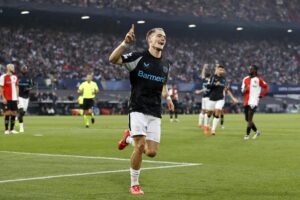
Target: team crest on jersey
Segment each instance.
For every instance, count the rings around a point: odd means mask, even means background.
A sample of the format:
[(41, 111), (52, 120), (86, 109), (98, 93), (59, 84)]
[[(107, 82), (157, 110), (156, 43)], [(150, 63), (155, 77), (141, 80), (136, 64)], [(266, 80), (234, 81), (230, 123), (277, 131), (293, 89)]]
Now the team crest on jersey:
[(163, 71), (164, 73), (168, 73), (168, 67), (164, 66), (163, 67)]
[(144, 62), (144, 67), (147, 68), (150, 66), (150, 63), (148, 63)]

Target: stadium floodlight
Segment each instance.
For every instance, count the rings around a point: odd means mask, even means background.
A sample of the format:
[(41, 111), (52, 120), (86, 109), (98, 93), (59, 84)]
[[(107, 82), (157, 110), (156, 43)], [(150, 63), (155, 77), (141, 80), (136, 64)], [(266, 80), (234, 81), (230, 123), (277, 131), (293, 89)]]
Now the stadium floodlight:
[(237, 31), (241, 31), (245, 28), (241, 27), (237, 27), (236, 29)]
[(294, 31), (292, 29), (288, 29), (287, 31), (288, 33), (292, 33)]
[(90, 16), (82, 16), (81, 19), (84, 20), (90, 19)]
[(145, 20), (139, 20), (138, 19), (137, 24), (145, 24)]
[(188, 27), (191, 28), (195, 28), (197, 26), (194, 24), (189, 24)]
[(25, 15), (31, 13), (28, 11), (21, 11), (21, 13), (19, 14)]

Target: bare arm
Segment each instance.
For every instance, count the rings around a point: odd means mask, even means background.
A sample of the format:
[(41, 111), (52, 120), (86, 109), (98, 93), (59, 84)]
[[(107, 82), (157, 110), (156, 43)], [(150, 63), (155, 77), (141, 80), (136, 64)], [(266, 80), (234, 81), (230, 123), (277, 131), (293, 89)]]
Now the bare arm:
[(174, 105), (168, 92), (168, 87), (166, 83), (163, 85), (162, 97), (163, 96), (167, 101), (167, 105), (169, 110), (174, 111)]
[(202, 67), (201, 78), (204, 79), (205, 77), (205, 73), (208, 66), (208, 64), (204, 64), (203, 69)]
[(230, 97), (232, 99), (233, 103), (238, 103), (238, 100), (233, 96), (232, 92), (228, 89), (226, 91), (227, 93)]
[(4, 105), (5, 103), (6, 105), (7, 101), (4, 96), (3, 90), (3, 86), (0, 86), (0, 92), (3, 102)]
[(131, 43), (135, 40), (134, 28), (134, 24), (133, 23), (129, 31), (126, 35), (124, 41), (113, 51), (109, 57), (109, 61), (114, 64), (118, 64), (120, 65), (122, 64), (122, 60), (121, 56), (124, 52), (127, 45)]

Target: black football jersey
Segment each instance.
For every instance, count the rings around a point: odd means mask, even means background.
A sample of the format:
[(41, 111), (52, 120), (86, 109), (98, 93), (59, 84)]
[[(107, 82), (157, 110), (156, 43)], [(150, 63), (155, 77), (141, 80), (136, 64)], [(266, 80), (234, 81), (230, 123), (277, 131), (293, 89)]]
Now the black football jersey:
[(34, 84), (31, 78), (27, 75), (20, 74), (18, 77), (19, 79), (19, 96), (23, 98), (29, 98), (29, 93), (32, 88), (34, 85)]
[(157, 58), (152, 56), (147, 50), (143, 52), (134, 52), (122, 55), (123, 66), (130, 72), (131, 94), (129, 105), (129, 112), (139, 112), (161, 118), (161, 97), (163, 86), (167, 82), (170, 65), (168, 61), (163, 58)]
[(214, 75), (210, 78), (210, 81), (208, 85), (207, 86), (210, 90), (209, 96), (210, 100), (215, 101), (221, 100), (224, 99), (224, 90), (226, 86), (226, 78), (224, 76), (220, 76)]

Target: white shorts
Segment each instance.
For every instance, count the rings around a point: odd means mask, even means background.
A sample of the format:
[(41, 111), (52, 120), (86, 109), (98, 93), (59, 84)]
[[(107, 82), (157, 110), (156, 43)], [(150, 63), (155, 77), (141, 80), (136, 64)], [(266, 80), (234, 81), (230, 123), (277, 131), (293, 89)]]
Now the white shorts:
[(18, 109), (22, 109), (21, 108), (26, 112), (27, 111), (29, 102), (29, 98), (25, 98), (19, 97), (18, 100)]
[(203, 97), (202, 99), (202, 103), (201, 107), (202, 111), (204, 109), (205, 110), (209, 109), (208, 108), (209, 97)]
[(211, 111), (218, 110), (222, 110), (224, 106), (225, 102), (223, 98), (222, 100), (215, 101), (209, 100), (208, 103), (208, 110)]
[(161, 119), (153, 116), (144, 114), (139, 112), (131, 112), (129, 115), (129, 123), (130, 133), (131, 137), (142, 135), (146, 136), (146, 140), (151, 140), (160, 143), (161, 129)]

